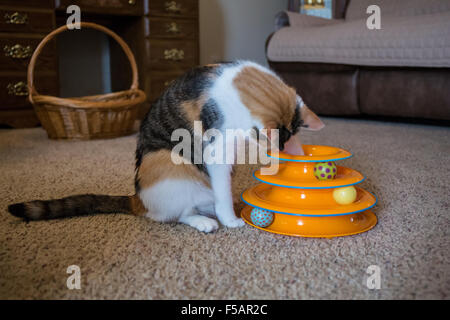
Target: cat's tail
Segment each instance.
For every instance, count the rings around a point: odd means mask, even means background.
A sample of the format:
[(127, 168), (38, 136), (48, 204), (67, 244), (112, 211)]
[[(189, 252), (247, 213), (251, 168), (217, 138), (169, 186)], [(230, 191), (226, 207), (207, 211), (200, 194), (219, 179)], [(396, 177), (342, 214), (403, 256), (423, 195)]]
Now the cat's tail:
[(97, 195), (88, 194), (84, 195), (77, 195), (55, 200), (48, 200), (44, 201), (38, 200), (28, 202), (9, 205), (8, 209), (11, 214), (25, 220), (45, 220), (95, 214), (100, 214), (121, 213), (139, 215), (143, 215), (145, 210), (138, 196), (119, 196)]

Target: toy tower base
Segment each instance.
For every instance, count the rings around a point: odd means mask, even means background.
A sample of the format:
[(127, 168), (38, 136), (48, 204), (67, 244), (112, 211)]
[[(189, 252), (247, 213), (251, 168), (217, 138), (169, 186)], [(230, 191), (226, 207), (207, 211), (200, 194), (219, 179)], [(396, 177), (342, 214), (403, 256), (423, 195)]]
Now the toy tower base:
[[(245, 191), (242, 195), (242, 199), (248, 205), (242, 210), (241, 215), (245, 222), (254, 227), (269, 232), (292, 236), (307, 237), (334, 237), (358, 234), (369, 230), (377, 224), (377, 218), (369, 209), (373, 207), (377, 201), (376, 197), (363, 189), (356, 187), (357, 196), (353, 203), (345, 205), (337, 204), (333, 197), (334, 189), (344, 187), (353, 186), (364, 181), (364, 177), (358, 172), (349, 168), (337, 166), (337, 173), (335, 179), (319, 181), (314, 175), (314, 167), (316, 163), (321, 162), (331, 163), (335, 161), (346, 159), (353, 155), (349, 152), (339, 148), (324, 146), (304, 145), (305, 156), (293, 156), (281, 152), (276, 156), (268, 155), (285, 163), (280, 163), (278, 172), (273, 175), (262, 175), (260, 170), (255, 172), (254, 177), (263, 183)], [(273, 221), (268, 227), (258, 227), (252, 221), (250, 212), (255, 208), (273, 213)]]

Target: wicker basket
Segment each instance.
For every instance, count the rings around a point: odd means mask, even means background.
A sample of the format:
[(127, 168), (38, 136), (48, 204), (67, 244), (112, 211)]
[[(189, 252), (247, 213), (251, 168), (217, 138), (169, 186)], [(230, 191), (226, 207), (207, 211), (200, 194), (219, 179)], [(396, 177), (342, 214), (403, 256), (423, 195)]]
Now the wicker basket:
[(122, 48), (129, 60), (132, 70), (132, 84), (129, 90), (106, 94), (75, 98), (60, 98), (51, 96), (41, 95), (36, 91), (33, 80), (35, 64), (38, 57), (43, 48), (53, 37), (67, 30), (68, 26), (63, 26), (55, 30), (46, 36), (37, 47), (30, 61), (28, 69), (28, 79), (29, 99), (33, 106), (42, 125), (51, 139), (93, 139), (118, 137), (133, 133), (134, 123), (138, 115), (139, 107), (146, 99), (145, 93), (138, 89), (138, 73), (135, 59), (128, 45), (114, 32), (102, 26), (92, 23), (81, 22), (81, 27), (97, 29), (107, 34), (116, 40)]

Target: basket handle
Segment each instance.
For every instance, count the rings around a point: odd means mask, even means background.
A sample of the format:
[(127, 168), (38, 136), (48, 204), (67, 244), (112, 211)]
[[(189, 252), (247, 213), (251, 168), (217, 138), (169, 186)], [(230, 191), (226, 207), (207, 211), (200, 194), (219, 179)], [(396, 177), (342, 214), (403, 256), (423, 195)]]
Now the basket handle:
[[(136, 61), (132, 52), (129, 47), (121, 37), (111, 30), (103, 26), (94, 23), (86, 22), (80, 22), (81, 27), (90, 28), (98, 30), (105, 33), (115, 39), (119, 44), (125, 53), (130, 63), (132, 70), (132, 81), (131, 90), (137, 90), (139, 85), (138, 76), (138, 71)], [(36, 61), (39, 55), (43, 49), (45, 45), (57, 35), (63, 32), (68, 30), (68, 26), (64, 25), (56, 29), (50, 33), (45, 37), (42, 40), (36, 48), (31, 58), (28, 68), (28, 80), (29, 98), (31, 102), (33, 102), (32, 95), (39, 95), (34, 85), (34, 72)]]

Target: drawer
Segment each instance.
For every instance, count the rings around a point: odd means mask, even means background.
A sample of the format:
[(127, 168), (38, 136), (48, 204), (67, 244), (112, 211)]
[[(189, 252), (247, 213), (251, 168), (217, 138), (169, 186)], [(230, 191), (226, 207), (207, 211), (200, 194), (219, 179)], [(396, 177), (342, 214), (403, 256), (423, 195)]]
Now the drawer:
[(168, 18), (160, 18), (152, 17), (150, 18), (146, 18), (147, 25), (146, 28), (146, 34), (151, 38), (181, 39), (197, 39), (199, 34), (198, 27), (198, 22), (193, 20), (187, 20)]
[(60, 0), (60, 5), (56, 6), (58, 10), (63, 10), (65, 11), (68, 6), (73, 5), (78, 5), (81, 9), (82, 14), (85, 13), (89, 13), (125, 15), (144, 15), (144, 0)]
[(23, 7), (30, 6), (35, 7), (50, 8), (54, 8), (54, 0), (19, 0), (21, 1), (15, 0), (1, 0), (1, 5), (15, 6), (18, 7), (18, 6)]
[(30, 128), (35, 127), (39, 125), (39, 121), (31, 105), (30, 105), (28, 109), (4, 110), (0, 110), (0, 125), (5, 125), (14, 128)]
[(182, 17), (197, 17), (199, 8), (198, 4), (198, 0), (154, 0), (149, 2), (149, 16), (159, 16)]
[(50, 11), (33, 11), (32, 9), (22, 10), (10, 10), (0, 9), (0, 31), (13, 32), (24, 33), (22, 32), (33, 33), (47, 33), (54, 29), (54, 12), (49, 10)]
[(159, 98), (159, 97), (163, 92), (170, 84), (174, 80), (183, 74), (183, 72), (167, 73), (168, 72), (160, 73), (156, 72), (152, 72), (148, 80), (146, 85), (145, 90), (148, 95), (149, 100), (153, 102), (154, 101)]
[[(30, 59), (35, 49), (40, 42), (41, 39), (36, 37), (33, 38), (29, 37), (19, 37), (12, 35), (14, 36), (0, 36), (0, 67), (2, 71), (25, 71), (26, 73)], [(56, 45), (54, 41), (52, 41), (45, 46), (38, 58), (36, 66), (36, 70), (56, 70), (57, 66), (56, 49)]]
[(149, 67), (152, 69), (160, 69), (169, 70), (167, 69), (182, 71), (194, 66), (198, 65), (198, 41), (174, 41), (150, 39), (151, 40), (147, 40), (148, 59)]
[[(0, 102), (1, 100), (0, 109), (18, 109), (29, 108), (30, 104), (28, 100), (28, 93), (26, 76), (0, 76)], [(56, 76), (42, 76), (40, 77), (36, 77), (35, 82), (37, 90), (42, 94), (58, 96), (58, 82)]]

